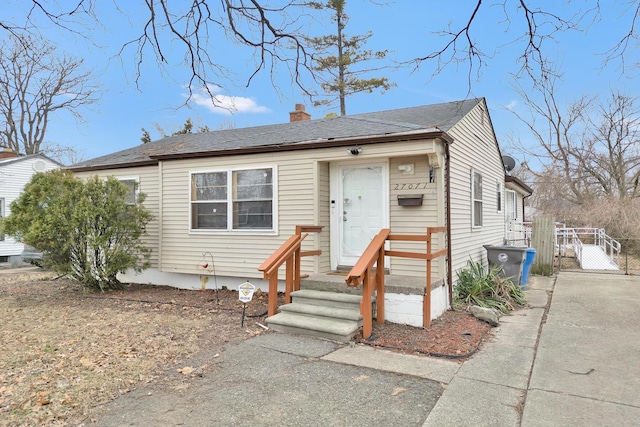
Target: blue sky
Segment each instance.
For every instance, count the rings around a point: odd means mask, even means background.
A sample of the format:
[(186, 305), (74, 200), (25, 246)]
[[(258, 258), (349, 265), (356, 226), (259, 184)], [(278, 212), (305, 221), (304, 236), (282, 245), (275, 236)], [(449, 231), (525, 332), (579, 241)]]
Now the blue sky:
[[(42, 22), (42, 31), (63, 51), (84, 58), (104, 90), (100, 102), (81, 112), (85, 121), (77, 122), (68, 114), (56, 114), (51, 119), (47, 141), (76, 148), (84, 160), (139, 145), (142, 127), (149, 130), (153, 139), (159, 138), (153, 123), (159, 123), (168, 134), (179, 129), (187, 118), (192, 118), (196, 126), (206, 125), (212, 129), (229, 126), (242, 127), (287, 122), (295, 103), (304, 103), (314, 119), (339, 109), (315, 108), (292, 83), (290, 73), (282, 67), (276, 69), (273, 77), (264, 71), (245, 88), (251, 64), (251, 52), (216, 36), (210, 50), (230, 69), (224, 88), (215, 89), (223, 101), (232, 103), (237, 110), (232, 114), (223, 109), (212, 108), (208, 100), (198, 95), (184, 107), (188, 74), (181, 62), (180, 53), (171, 42), (166, 45), (170, 63), (161, 69), (149, 51), (142, 68), (142, 75), (137, 88), (134, 79), (135, 60), (133, 49), (128, 49), (118, 56), (122, 44), (135, 36), (144, 9), (137, 9), (142, 2), (133, 1), (125, 3), (124, 14), (114, 10), (111, 2), (102, 3), (99, 14), (102, 25), (82, 30), (87, 39), (57, 30)], [(522, 103), (511, 86), (512, 76), (519, 68), (517, 60), (523, 45), (515, 40), (523, 29), (516, 19), (508, 26), (500, 6), (492, 6), (482, 10), (471, 34), (486, 52), (492, 55), (478, 77), (474, 74), (469, 89), (467, 64), (450, 65), (432, 78), (435, 63), (424, 64), (417, 70), (407, 67), (388, 70), (382, 73), (398, 86), (384, 93), (361, 94), (347, 98), (347, 114), (351, 114), (451, 101), (472, 97), (486, 97), (496, 132), (506, 155), (509, 135), (518, 134), (526, 142), (527, 134), (508, 109), (522, 109)], [(403, 62), (428, 53), (442, 45), (443, 39), (433, 33), (450, 25), (454, 28), (469, 17), (474, 2), (464, 0), (436, 1), (416, 1), (400, 0), (379, 5), (366, 0), (348, 0), (346, 13), (351, 17), (346, 30), (349, 35), (360, 34), (372, 29), (373, 35), (365, 47), (374, 50), (390, 49), (388, 59)], [(607, 68), (601, 68), (603, 55), (628, 29), (623, 7), (609, 5), (587, 31), (562, 34), (546, 44), (548, 56), (562, 63), (563, 79), (560, 98), (566, 102), (583, 95), (607, 95), (611, 89), (620, 89), (631, 95), (640, 95), (632, 79), (620, 75), (616, 63)], [(566, 16), (585, 8), (590, 1), (575, 1), (556, 9)], [(329, 34), (333, 29), (329, 23), (314, 22), (308, 27), (312, 34)], [(6, 0), (17, 17), (23, 4), (16, 0)], [(627, 61), (640, 62), (637, 50), (629, 53)]]

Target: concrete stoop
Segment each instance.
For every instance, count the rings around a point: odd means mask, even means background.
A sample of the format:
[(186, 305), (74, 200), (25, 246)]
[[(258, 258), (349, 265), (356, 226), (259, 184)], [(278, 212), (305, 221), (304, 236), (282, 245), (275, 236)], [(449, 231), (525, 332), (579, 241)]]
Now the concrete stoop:
[(269, 328), (279, 332), (302, 335), (309, 335), (340, 342), (349, 342), (362, 324), (362, 317), (360, 313), (360, 306), (361, 296), (335, 292), (312, 290), (301, 290), (292, 292), (292, 303), (281, 306), (279, 313), (266, 319)]

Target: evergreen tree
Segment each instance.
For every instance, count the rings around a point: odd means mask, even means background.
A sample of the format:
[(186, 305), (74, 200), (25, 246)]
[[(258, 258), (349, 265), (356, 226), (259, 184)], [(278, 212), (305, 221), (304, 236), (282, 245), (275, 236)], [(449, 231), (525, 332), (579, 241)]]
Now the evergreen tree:
[(357, 68), (362, 64), (377, 60), (383, 60), (389, 52), (388, 50), (381, 51), (363, 50), (363, 46), (373, 34), (370, 30), (365, 34), (348, 37), (344, 31), (348, 21), (348, 17), (345, 12), (346, 0), (329, 0), (325, 3), (311, 2), (307, 5), (317, 9), (329, 9), (332, 15), (332, 20), (336, 25), (336, 33), (330, 35), (306, 38), (308, 44), (317, 52), (312, 55), (314, 62), (312, 67), (324, 92), (321, 96), (325, 99), (314, 101), (315, 106), (327, 106), (339, 101), (341, 115), (346, 115), (346, 97), (353, 94), (363, 92), (372, 92), (376, 89), (387, 90), (396, 85), (389, 81), (387, 77), (360, 78), (360, 76), (384, 69), (386, 67), (364, 68)]

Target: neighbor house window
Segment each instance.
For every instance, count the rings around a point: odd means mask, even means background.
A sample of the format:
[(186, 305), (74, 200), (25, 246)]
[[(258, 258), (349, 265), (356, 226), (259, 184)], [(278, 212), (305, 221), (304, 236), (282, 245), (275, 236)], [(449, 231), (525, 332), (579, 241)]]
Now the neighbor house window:
[[(5, 214), (5, 200), (4, 198), (0, 198), (0, 220), (2, 220), (4, 218)], [(4, 241), (5, 240), (5, 236), (1, 231), (0, 233), (0, 241)]]
[(506, 201), (506, 218), (509, 220), (517, 220), (517, 199), (516, 192), (512, 190), (507, 190), (505, 195)]
[(483, 224), (483, 205), (482, 182), (482, 175), (476, 171), (472, 171), (472, 186), (471, 190), (472, 196), (472, 215), (473, 227), (481, 227)]
[(191, 173), (191, 229), (204, 230), (274, 230), (273, 212), (274, 200), (274, 168), (257, 168), (253, 169)]
[(138, 179), (134, 178), (123, 178), (118, 180), (127, 187), (128, 191), (125, 197), (125, 203), (132, 205), (136, 203), (138, 199), (139, 191), (139, 186)]

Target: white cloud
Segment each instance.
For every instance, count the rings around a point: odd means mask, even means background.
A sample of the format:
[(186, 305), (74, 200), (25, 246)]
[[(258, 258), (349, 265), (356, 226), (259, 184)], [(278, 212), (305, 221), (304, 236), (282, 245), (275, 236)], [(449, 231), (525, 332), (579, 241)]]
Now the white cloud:
[(515, 100), (513, 100), (506, 105), (505, 104), (505, 108), (510, 111), (514, 110), (517, 104), (517, 101)]
[(192, 95), (191, 101), (198, 105), (206, 108), (211, 112), (217, 114), (230, 115), (236, 113), (264, 113), (272, 111), (264, 106), (258, 105), (254, 98), (231, 96), (220, 94), (220, 88), (215, 87), (210, 90), (213, 95), (213, 99), (207, 91), (203, 89)]

